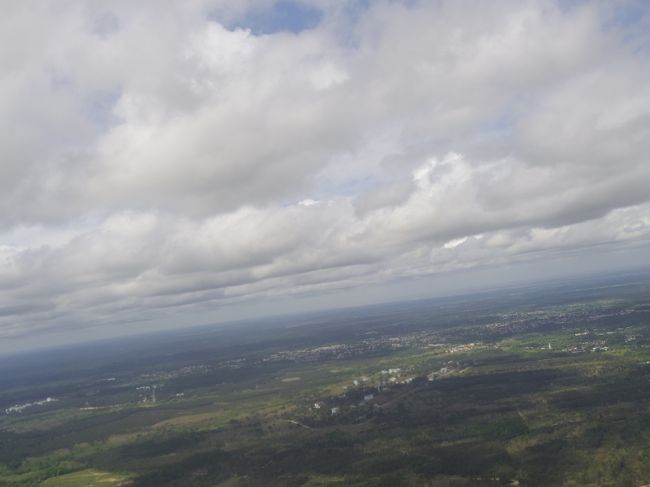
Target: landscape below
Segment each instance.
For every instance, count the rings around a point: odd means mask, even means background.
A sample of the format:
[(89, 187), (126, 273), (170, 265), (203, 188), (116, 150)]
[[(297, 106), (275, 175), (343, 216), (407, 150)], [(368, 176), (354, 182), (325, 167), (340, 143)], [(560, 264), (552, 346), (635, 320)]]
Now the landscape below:
[(425, 301), (392, 304), (213, 327), (205, 327), (7, 357), (0, 360), (0, 486), (74, 487), (79, 486), (438, 486), (638, 486), (650, 483), (650, 275), (638, 273)]

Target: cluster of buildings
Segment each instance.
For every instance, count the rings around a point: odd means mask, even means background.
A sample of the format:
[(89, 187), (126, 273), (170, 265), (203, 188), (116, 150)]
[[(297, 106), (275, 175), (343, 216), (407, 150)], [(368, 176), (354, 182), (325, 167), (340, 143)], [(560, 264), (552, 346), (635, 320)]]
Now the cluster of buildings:
[(621, 335), (624, 344), (629, 345), (636, 343), (639, 337), (638, 335), (630, 334), (624, 334), (624, 328), (620, 328), (615, 331), (594, 330), (596, 331), (587, 330), (573, 333), (575, 337), (580, 339), (581, 341), (564, 349), (564, 351), (571, 353), (598, 352), (605, 352), (610, 350), (610, 346), (607, 341), (610, 337), (620, 341)]
[(481, 342), (472, 342), (470, 343), (453, 345), (449, 347), (444, 350), (448, 353), (464, 353), (479, 349), (479, 348), (483, 348), (486, 346)]
[(142, 374), (138, 378), (143, 381), (163, 381), (191, 375), (205, 375), (211, 372), (211, 366), (200, 364), (195, 364), (182, 367), (174, 370), (164, 371), (160, 371)]
[(136, 387), (136, 391), (138, 391), (142, 394), (140, 402), (145, 403), (150, 402), (155, 404), (157, 399), (156, 398), (156, 391), (158, 387), (157, 385), (147, 385), (143, 386)]
[(48, 397), (38, 401), (30, 402), (22, 404), (18, 404), (5, 409), (5, 414), (9, 415), (13, 413), (22, 413), (25, 409), (36, 406), (43, 405), (53, 402), (57, 401), (57, 399), (52, 397)]
[(316, 347), (297, 350), (291, 350), (276, 352), (261, 360), (263, 363), (283, 361), (302, 362), (316, 362), (324, 360), (333, 360), (350, 358), (357, 355), (368, 352), (361, 342), (351, 344), (335, 344)]
[(571, 353), (598, 352), (604, 352), (609, 350), (609, 346), (607, 346), (607, 342), (604, 340), (587, 340), (589, 341), (584, 341), (572, 346), (567, 347), (564, 351)]
[(448, 367), (442, 367), (437, 371), (432, 372), (426, 376), (429, 381), (433, 381), (436, 380), (436, 379), (446, 375), (451, 371)]
[[(403, 369), (398, 367), (383, 369), (378, 372), (371, 377), (363, 376), (352, 380), (352, 387), (344, 386), (345, 393), (339, 396), (340, 399), (339, 404), (329, 406), (329, 415), (334, 416), (340, 414), (343, 406), (347, 405), (351, 408), (361, 407), (368, 404), (372, 404), (376, 408), (381, 407), (380, 404), (375, 403), (378, 394), (389, 392), (392, 385), (403, 385), (410, 384), (417, 380), (426, 381), (433, 381), (451, 373), (453, 369), (453, 362), (450, 362), (436, 370), (431, 372), (426, 376), (426, 380), (422, 377), (416, 377), (409, 373), (404, 373)], [(319, 411), (322, 415), (322, 410), (326, 409), (326, 403), (323, 401), (317, 401), (309, 408), (313, 411)]]
[(440, 343), (436, 331), (427, 330), (404, 334), (399, 336), (381, 336), (367, 337), (351, 343), (334, 344), (296, 350), (289, 350), (272, 353), (260, 361), (264, 363), (283, 361), (302, 362), (316, 362), (326, 360), (333, 360), (346, 359), (374, 352), (396, 350), (413, 347), (441, 347), (447, 344)]

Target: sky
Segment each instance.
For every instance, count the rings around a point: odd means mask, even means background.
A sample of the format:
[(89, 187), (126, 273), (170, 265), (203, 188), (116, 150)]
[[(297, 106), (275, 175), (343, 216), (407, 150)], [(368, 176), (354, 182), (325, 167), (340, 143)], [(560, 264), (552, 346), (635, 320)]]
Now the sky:
[(650, 5), (647, 1), (311, 0), (63, 0), (4, 2), (0, 19), (0, 353), (88, 339), (282, 313), (450, 294), (536, 279), (650, 266)]

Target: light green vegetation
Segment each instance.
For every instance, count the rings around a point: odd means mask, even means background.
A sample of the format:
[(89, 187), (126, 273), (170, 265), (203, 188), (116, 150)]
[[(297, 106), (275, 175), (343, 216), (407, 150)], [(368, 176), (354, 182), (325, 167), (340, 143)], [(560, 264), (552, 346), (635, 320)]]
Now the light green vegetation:
[(87, 469), (55, 477), (52, 477), (41, 483), (41, 487), (115, 487), (127, 485), (128, 476), (107, 472), (100, 471), (91, 469)]

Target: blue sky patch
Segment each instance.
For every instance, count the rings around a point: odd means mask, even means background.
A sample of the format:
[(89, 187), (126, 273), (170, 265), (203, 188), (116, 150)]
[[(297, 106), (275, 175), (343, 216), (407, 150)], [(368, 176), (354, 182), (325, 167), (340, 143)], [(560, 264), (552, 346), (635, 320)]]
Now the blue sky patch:
[(271, 34), (279, 32), (286, 32), (297, 33), (314, 28), (320, 23), (323, 15), (321, 11), (314, 7), (297, 2), (285, 0), (281, 0), (274, 3), (270, 8), (256, 9), (249, 10), (243, 18), (236, 21), (232, 27), (236, 27), (250, 29), (253, 34), (258, 35)]
[(634, 4), (626, 4), (619, 6), (614, 10), (614, 14), (610, 20), (611, 23), (622, 27), (628, 27), (638, 23), (648, 14), (649, 8), (648, 4), (642, 3), (638, 3)]

